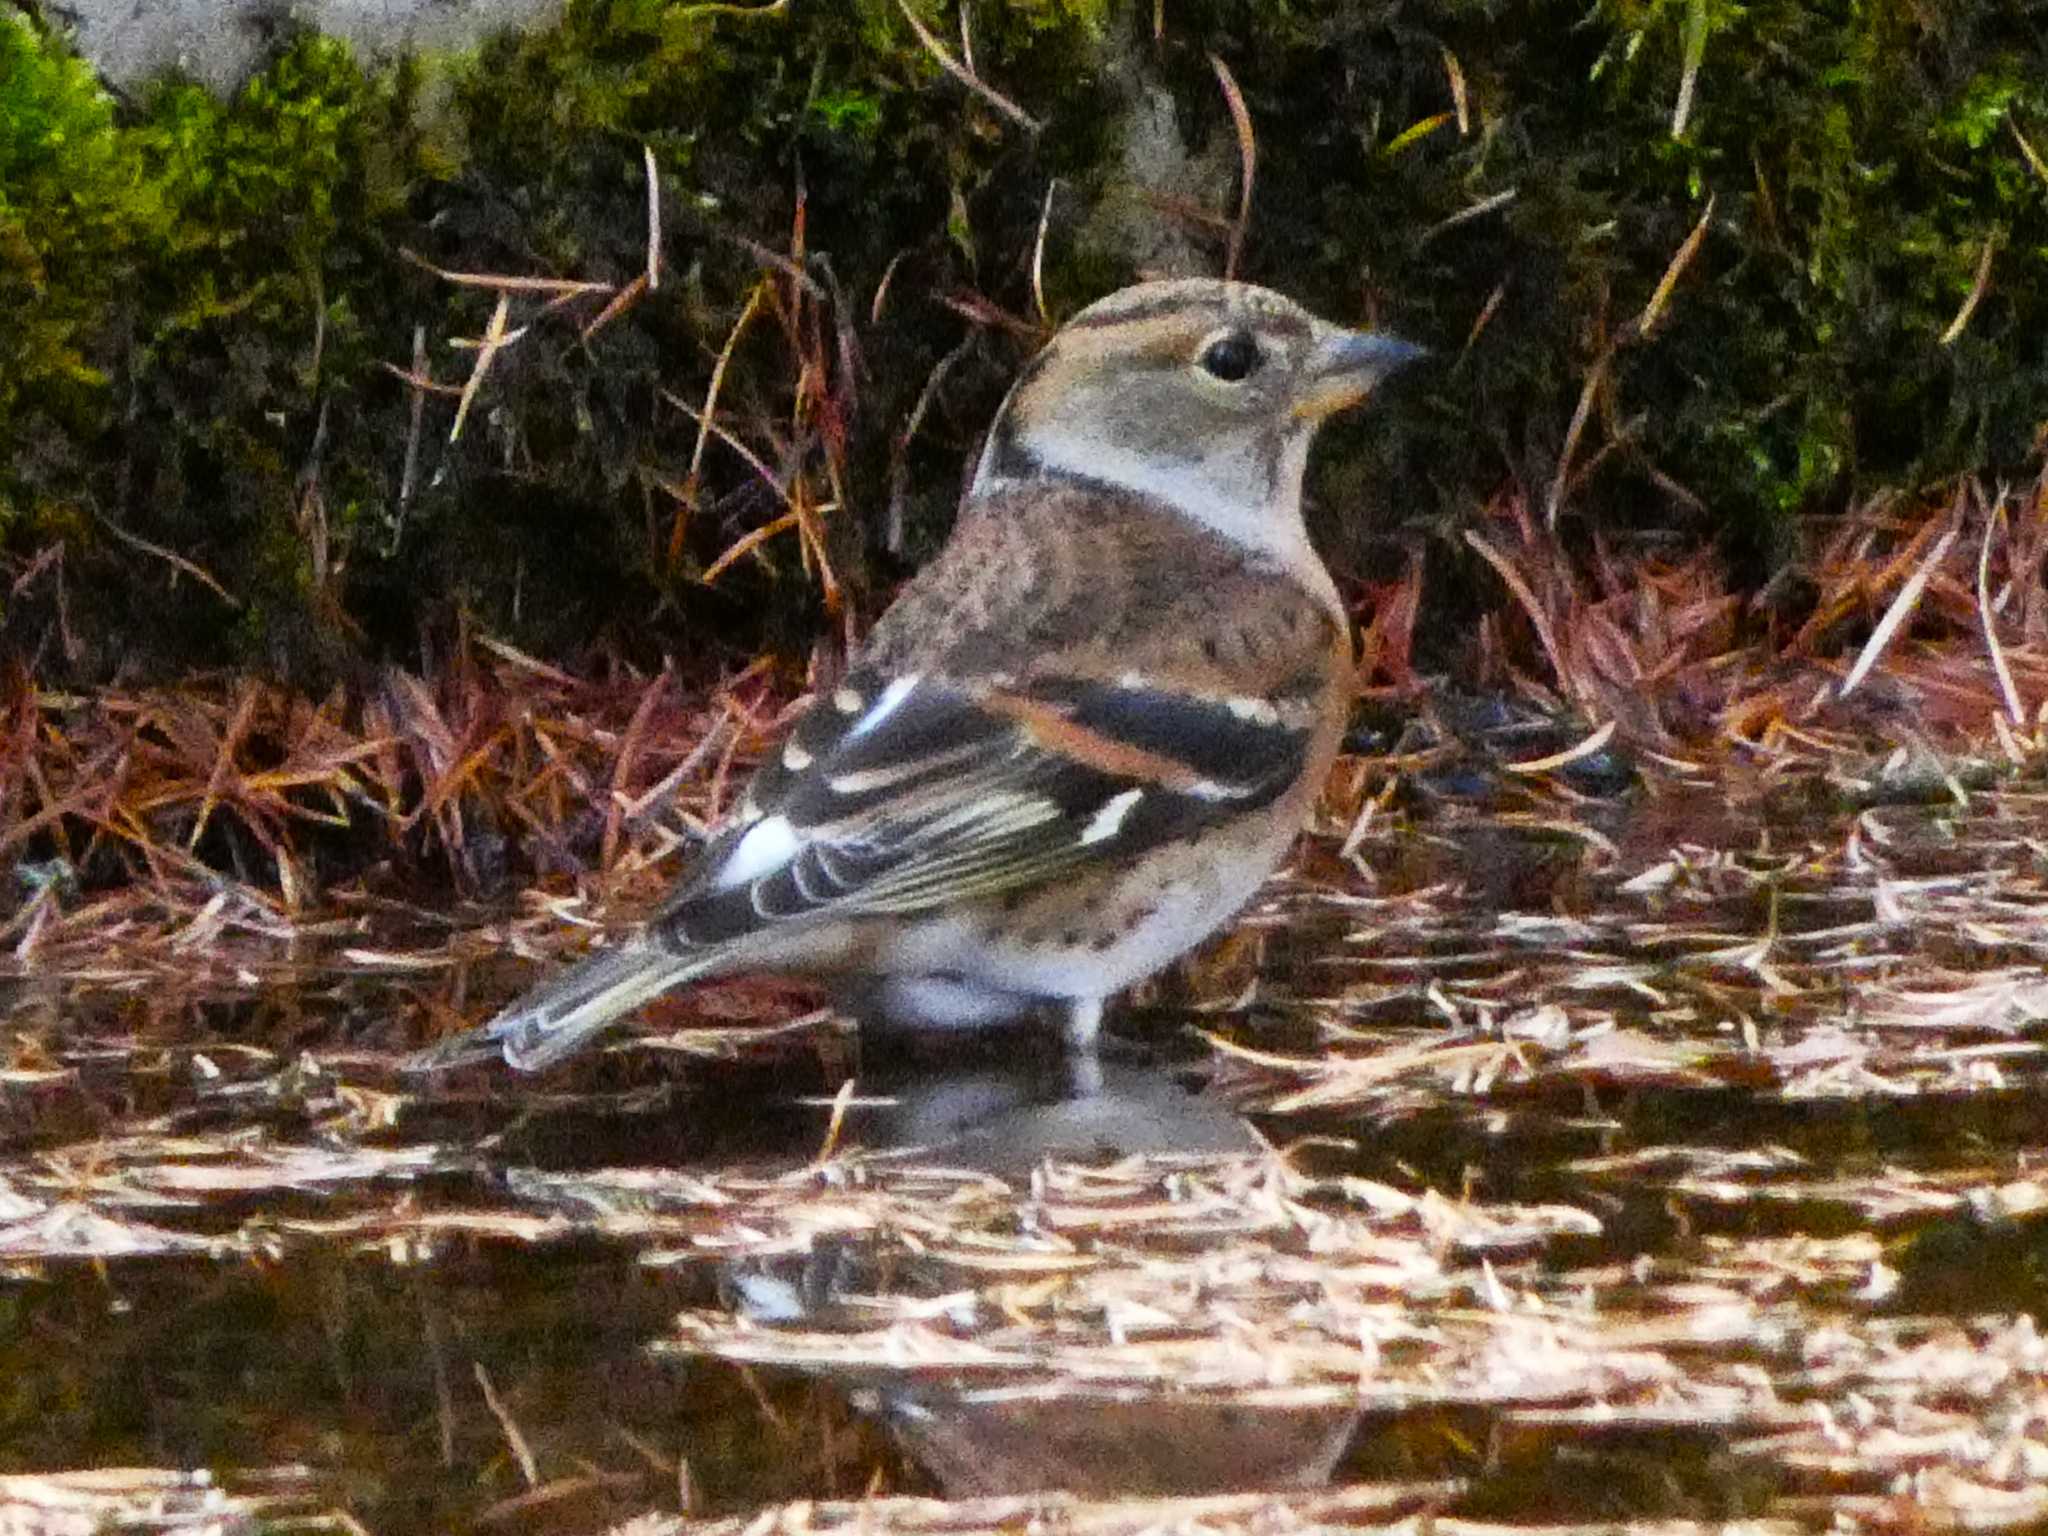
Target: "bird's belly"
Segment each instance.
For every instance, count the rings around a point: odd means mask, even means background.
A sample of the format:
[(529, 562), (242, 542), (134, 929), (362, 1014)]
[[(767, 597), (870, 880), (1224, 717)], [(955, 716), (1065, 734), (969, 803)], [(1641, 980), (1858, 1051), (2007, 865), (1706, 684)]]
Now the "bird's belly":
[(1250, 901), (1292, 843), (1293, 829), (1252, 842), (1231, 840), (1194, 856), (1185, 848), (1168, 849), (1134, 865), (1006, 903), (992, 902), (928, 919), (895, 933), (873, 957), (876, 971), (899, 976), (938, 976), (997, 994), (1044, 998), (1102, 998), (1158, 972), (1228, 922)]

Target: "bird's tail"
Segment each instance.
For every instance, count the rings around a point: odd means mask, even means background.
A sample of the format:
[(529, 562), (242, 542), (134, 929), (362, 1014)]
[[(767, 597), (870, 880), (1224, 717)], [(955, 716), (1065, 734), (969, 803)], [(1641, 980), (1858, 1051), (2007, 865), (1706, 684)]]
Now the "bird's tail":
[(442, 1070), (501, 1056), (513, 1069), (536, 1072), (572, 1054), (627, 1013), (713, 966), (709, 956), (677, 954), (649, 935), (636, 935), (588, 956), (520, 999), (488, 1022), (415, 1053), (403, 1063), (404, 1071), (418, 1073)]

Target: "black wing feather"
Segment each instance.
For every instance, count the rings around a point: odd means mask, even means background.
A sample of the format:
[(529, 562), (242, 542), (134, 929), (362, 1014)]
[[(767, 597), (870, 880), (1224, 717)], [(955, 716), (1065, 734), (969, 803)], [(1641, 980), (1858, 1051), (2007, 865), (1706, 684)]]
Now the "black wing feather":
[[(1138, 681), (1053, 680), (994, 694), (934, 678), (922, 678), (880, 721), (821, 700), (791, 736), (796, 749), (758, 777), (748, 795), (748, 817), (707, 848), (697, 876), (678, 892), (656, 923), (673, 944), (695, 946), (736, 941), (771, 927), (818, 918), (914, 913), (1047, 882), (1089, 860), (1120, 862), (1268, 803), (1299, 777), (1309, 746), (1309, 731), (1268, 711), (1163, 691)], [(749, 880), (723, 885), (720, 872), (751, 829), (778, 816), (785, 820), (799, 845), (790, 860)], [(1041, 707), (1111, 750), (1078, 756), (1029, 724), (1029, 711), (1001, 707), (1004, 699)], [(874, 680), (855, 677), (848, 684), (871, 710)]]

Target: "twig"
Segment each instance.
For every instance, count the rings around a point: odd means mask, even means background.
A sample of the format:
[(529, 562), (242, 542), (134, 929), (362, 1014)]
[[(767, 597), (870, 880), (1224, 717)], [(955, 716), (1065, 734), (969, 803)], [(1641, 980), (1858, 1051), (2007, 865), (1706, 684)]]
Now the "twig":
[(1682, 139), (1689, 123), (1699, 71), (1702, 63), (1709, 29), (1705, 0), (1689, 0), (1684, 27), (1684, 54), (1680, 86), (1670, 130), (1670, 137), (1675, 140)]
[(711, 2), (684, 6), (671, 13), (672, 19), (686, 19), (707, 15), (725, 15), (747, 18), (758, 18), (778, 14), (786, 10), (789, 0), (771, 0), (767, 3), (758, 5), (745, 5), (726, 3), (722, 0), (711, 0)]
[(187, 852), (196, 852), (227, 783), (234, 770), (235, 756), (247, 731), (260, 695), (259, 687), (252, 681), (245, 684), (218, 747), (198, 813), (186, 843)]
[(1939, 345), (1945, 348), (1953, 345), (1962, 335), (1987, 291), (1996, 247), (1996, 236), (1987, 236), (1982, 250), (1972, 286), (1956, 316), (1939, 340)]
[(1439, 112), (1420, 119), (1398, 134), (1386, 146), (1382, 152), (1383, 156), (1390, 159), (1399, 155), (1420, 142), (1439, 129), (1452, 123), (1455, 119), (1452, 112)]
[(786, 504), (790, 499), (790, 490), (754, 451), (722, 425), (669, 391), (662, 390), (662, 398), (707, 429), (748, 463)]
[(1711, 195), (1700, 218), (1668, 264), (1648, 302), (1632, 327), (1632, 339), (1648, 337), (1661, 318), (1677, 282), (1698, 252), (1708, 229), (1716, 201)]
[(800, 261), (735, 231), (717, 228), (713, 226), (713, 233), (746, 251), (763, 264), (773, 268), (788, 277), (812, 298), (822, 301), (829, 297), (825, 288), (805, 270)]
[(891, 555), (901, 555), (905, 528), (903, 516), (909, 480), (908, 452), (945, 376), (975, 345), (979, 335), (971, 333), (935, 365), (924, 385), (903, 430), (892, 447), (890, 495), (885, 525), (885, 546)]
[(1240, 153), (1240, 193), (1238, 211), (1230, 229), (1224, 274), (1226, 281), (1235, 279), (1248, 226), (1256, 167), (1256, 146), (1251, 118), (1242, 94), (1229, 68), (1220, 56), (1211, 53), (1209, 60), (1216, 75), (1232, 118)]
[(474, 348), (477, 353), (476, 362), (463, 388), (450, 438), (451, 443), (458, 439), (482, 381), (492, 365), (499, 350), (523, 337), (525, 327), (508, 330), (505, 323), (509, 315), (510, 293), (501, 293), (484, 336), (478, 340), (456, 339), (449, 345), (460, 348)]
[(615, 285), (600, 282), (464, 272), (442, 268), (409, 249), (400, 249), (401, 257), (446, 281), (459, 285), (485, 288), (502, 293), (542, 293), (564, 297), (572, 297), (588, 293), (611, 292)]
[(428, 372), (409, 370), (387, 360), (378, 363), (384, 370), (413, 389), (429, 394), (459, 398), (462, 392), (462, 386), (435, 381)]
[(402, 466), (392, 540), (392, 553), (396, 550), (416, 484), (419, 446), (422, 438), (425, 400), (431, 380), (428, 374), (430, 364), (426, 349), (426, 327), (422, 324), (415, 326), (413, 336), (413, 358), (408, 421), (408, 436)]
[(1464, 540), (1491, 565), (1508, 586), (1529, 616), (1561, 686), (1569, 692), (1574, 691), (1561, 649), (1547, 615), (1526, 582), (1505, 556), (1475, 530), (1466, 530)]
[(969, 68), (953, 57), (916, 15), (907, 0), (897, 0), (898, 8), (924, 47), (948, 73), (1016, 123), (1034, 133), (1042, 130), (1042, 122), (985, 82)]
[(1043, 290), (1043, 258), (1054, 195), (1060, 183), (1055, 176), (1048, 181), (1034, 242), (1031, 270), (1031, 281), (1034, 303), (1041, 322), (1050, 327), (1050, 321)]
[(474, 1362), (474, 1373), (487, 1406), (497, 1420), (530, 1490), (539, 1485), (538, 1469), (533, 1453), (519, 1428), (497, 1396), (490, 1378), (482, 1362)]
[(1877, 662), (1897, 631), (1911, 615), (1923, 590), (1959, 534), (1959, 528), (1950, 527), (1935, 543), (1928, 555), (1913, 572), (1883, 616), (1859, 655), (1849, 674), (1836, 691), (1836, 699), (1845, 699), (1857, 688)]
[(889, 293), (892, 281), (899, 265), (909, 253), (908, 248), (897, 252), (886, 265), (883, 273), (877, 284), (871, 306), (870, 323), (878, 326), (882, 319), (886, 299)]
[(646, 286), (649, 292), (658, 290), (662, 261), (660, 176), (651, 146), (643, 142), (643, 158), (647, 183), (648, 228), (647, 247)]
[(795, 509), (782, 514), (734, 541), (703, 573), (700, 579), (707, 585), (712, 583), (739, 559), (773, 537), (801, 524), (801, 519)]
[(1564, 440), (1559, 459), (1546, 499), (1545, 522), (1554, 531), (1568, 483), (1573, 460), (1599, 390), (1604, 382), (1613, 356), (1611, 345), (1589, 369)]
[(647, 292), (649, 285), (647, 274), (643, 272), (636, 275), (611, 298), (603, 308), (579, 333), (579, 341), (586, 344), (601, 330), (634, 305)]
[(2048, 186), (2048, 164), (2025, 136), (2014, 117), (2008, 115), (2006, 119), (2007, 125), (2029, 165), (2044, 184)]
[(1503, 280), (1495, 286), (1472, 325), (1458, 361), (1463, 362), (1497, 312), (1507, 293), (1507, 282)]
[(239, 610), (244, 605), (202, 566), (184, 556), (122, 528), (103, 513), (96, 513), (100, 523), (121, 542), (165, 561), (176, 569), (189, 575), (212, 591), (232, 608)]
[(614, 757), (611, 784), (606, 800), (607, 812), (600, 853), (600, 868), (610, 870), (616, 865), (627, 800), (625, 789), (653, 712), (665, 694), (669, 680), (669, 669), (664, 667), (642, 693), (621, 737)]
[(2000, 688), (2010, 722), (2017, 729), (2024, 729), (2026, 717), (2016, 684), (1997, 634), (1989, 592), (1988, 578), (1991, 547), (1995, 535), (2005, 519), (2005, 502), (2002, 494), (1987, 515), (1984, 535), (1980, 548), (1977, 575), (1977, 600), (1979, 620), (1991, 664)]
[(1577, 744), (1565, 750), (1535, 759), (1503, 762), (1502, 767), (1509, 772), (1524, 775), (1538, 775), (1570, 764), (1592, 755), (1604, 748), (1615, 733), (1617, 721), (1610, 719)]
[(740, 337), (758, 313), (765, 294), (765, 279), (754, 285), (717, 358), (707, 387), (688, 473), (688, 483), (694, 489), (701, 471), (702, 462), (712, 427), (723, 382)]
[(1418, 248), (1428, 244), (1438, 236), (1466, 223), (1511, 205), (1518, 198), (1518, 189), (1511, 188), (1490, 196), (1440, 221), (1423, 232), (1416, 242)]
[(849, 1077), (843, 1081), (833, 1097), (831, 1113), (825, 1135), (813, 1162), (813, 1167), (823, 1167), (830, 1162), (843, 1133), (847, 1113), (854, 1101), (856, 1079)]
[(1469, 94), (1466, 78), (1459, 60), (1447, 47), (1440, 51), (1452, 97), (1460, 138), (1470, 137)]

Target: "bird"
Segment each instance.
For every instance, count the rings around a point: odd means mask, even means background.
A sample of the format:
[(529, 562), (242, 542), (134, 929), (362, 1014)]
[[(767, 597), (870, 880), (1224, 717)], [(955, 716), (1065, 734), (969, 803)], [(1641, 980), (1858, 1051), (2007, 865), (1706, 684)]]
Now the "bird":
[(1020, 370), (990, 427), (946, 544), (881, 614), (836, 685), (819, 693), (651, 918), (477, 1026), (417, 1052), (406, 1065), (423, 1072), (494, 1058), (531, 1072), (562, 1061), (650, 1000), (688, 983), (747, 973), (819, 978), (911, 1030), (979, 1027), (1055, 1013), (1069, 1052), (1094, 1052), (1106, 1000), (1165, 967), (1240, 913), (1287, 855), (1335, 757), (1353, 698), (1351, 625), (1337, 589), (1305, 528), (1301, 490), (1312, 438), (1329, 415), (1358, 403), (1424, 350), (1389, 333), (1341, 328), (1273, 290), (1242, 281), (1186, 278), (1136, 283), (1085, 306)]

